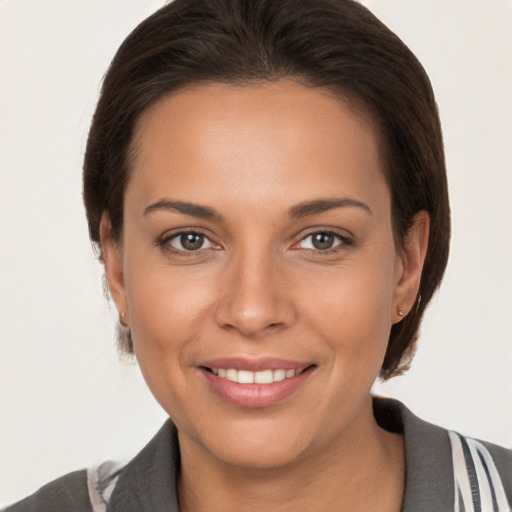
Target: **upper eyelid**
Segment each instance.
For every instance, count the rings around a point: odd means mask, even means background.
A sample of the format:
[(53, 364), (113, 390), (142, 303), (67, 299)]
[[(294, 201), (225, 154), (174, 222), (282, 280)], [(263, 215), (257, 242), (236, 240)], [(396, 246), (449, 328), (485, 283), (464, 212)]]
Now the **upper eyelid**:
[(168, 250), (173, 252), (194, 253), (199, 253), (202, 251), (211, 249), (213, 247), (208, 247), (194, 251), (189, 251), (177, 248), (171, 245), (171, 242), (182, 235), (190, 233), (201, 235), (213, 246), (220, 246), (221, 244), (214, 240), (214, 238), (201, 228), (191, 227), (182, 227), (180, 228), (176, 228), (165, 232), (155, 240), (154, 245), (161, 248), (167, 247)]
[[(184, 256), (191, 257), (195, 255), (198, 257), (201, 255), (205, 255), (207, 251), (218, 250), (220, 245), (212, 239), (212, 237), (204, 233), (203, 230), (195, 228), (190, 229), (188, 228), (181, 228), (176, 231), (164, 233), (161, 237), (157, 238), (155, 242), (155, 246), (166, 253), (173, 254), (176, 256)], [(182, 248), (174, 246), (174, 240), (179, 239), (179, 237), (185, 234), (190, 234), (190, 233), (203, 236), (206, 241), (208, 241), (208, 247), (204, 247), (194, 250), (188, 250), (182, 246)]]
[[(346, 230), (339, 228), (318, 226), (318, 227), (309, 228), (302, 230), (299, 234), (295, 235), (295, 242), (291, 245), (296, 245), (312, 235), (319, 233), (328, 233), (338, 237), (342, 242), (353, 243), (354, 236)], [(214, 236), (210, 235), (207, 230), (197, 227), (192, 226), (186, 227), (175, 228), (166, 232), (159, 237), (156, 244), (163, 244), (183, 234), (190, 233), (196, 233), (202, 235), (213, 244), (222, 246), (225, 245), (216, 240)]]
[(193, 227), (179, 227), (181, 228), (176, 228), (167, 231), (162, 234), (159, 238), (159, 242), (164, 242), (171, 239), (184, 234), (193, 233), (201, 235), (213, 242), (212, 236), (208, 234), (207, 230), (201, 228)]
[(332, 234), (338, 237), (343, 240), (350, 241), (354, 240), (354, 235), (353, 235), (345, 229), (329, 227), (315, 227), (304, 230), (297, 236), (298, 242), (303, 240), (308, 237), (318, 233), (325, 233)]
[(320, 252), (326, 252), (330, 250), (336, 249), (339, 245), (343, 245), (350, 244), (351, 240), (347, 237), (335, 232), (331, 231), (315, 231), (304, 236), (297, 242), (293, 245), (297, 245), (314, 235), (320, 233), (328, 234), (333, 235), (339, 239), (338, 243), (332, 247), (324, 250), (316, 249)]
[[(305, 230), (304, 230), (299, 239), (292, 245), (292, 249), (297, 250), (303, 250), (320, 255), (334, 254), (348, 249), (356, 245), (356, 237), (349, 231), (345, 229), (329, 226), (316, 226)], [(299, 245), (303, 243), (308, 238), (318, 233), (331, 234), (338, 238), (338, 240), (333, 247), (325, 249), (319, 249), (308, 247), (300, 247)]]

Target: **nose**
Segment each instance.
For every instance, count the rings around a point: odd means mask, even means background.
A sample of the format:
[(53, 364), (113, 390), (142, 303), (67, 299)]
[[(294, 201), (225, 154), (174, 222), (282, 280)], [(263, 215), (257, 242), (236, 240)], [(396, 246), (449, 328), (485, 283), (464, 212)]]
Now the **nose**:
[(290, 294), (290, 288), (286, 282), (285, 273), (276, 257), (258, 250), (252, 250), (234, 256), (223, 270), (221, 278), (219, 299), (215, 313), (217, 324), (226, 329), (237, 331), (247, 338), (257, 338), (271, 331), (290, 326), (296, 318), (296, 312)]

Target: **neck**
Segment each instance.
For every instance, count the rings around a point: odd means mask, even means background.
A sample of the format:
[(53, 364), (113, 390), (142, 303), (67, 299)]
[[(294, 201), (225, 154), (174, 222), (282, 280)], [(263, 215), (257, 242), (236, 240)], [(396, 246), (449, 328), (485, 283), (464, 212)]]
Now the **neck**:
[(285, 466), (270, 468), (239, 468), (220, 461), (191, 441), (180, 437), (182, 464), (178, 485), (180, 512), (222, 512), (226, 510), (253, 511), (256, 503), (258, 509), (282, 512), (308, 510), (332, 510), (394, 512), (401, 510), (405, 481), (405, 450), (402, 436), (384, 431), (375, 422), (370, 400), (363, 406), (362, 417), (367, 419), (359, 422), (328, 445)]

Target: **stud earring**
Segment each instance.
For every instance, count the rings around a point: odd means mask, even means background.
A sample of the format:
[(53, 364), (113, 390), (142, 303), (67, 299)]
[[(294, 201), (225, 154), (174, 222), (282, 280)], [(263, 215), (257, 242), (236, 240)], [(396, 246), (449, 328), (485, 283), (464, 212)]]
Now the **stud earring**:
[(397, 314), (401, 317), (405, 316), (404, 315), (404, 313), (401, 306), (399, 305), (397, 308)]
[(126, 313), (124, 312), (120, 312), (120, 318), (119, 322), (120, 320), (121, 325), (126, 326), (125, 321), (124, 323), (125, 316), (126, 318)]

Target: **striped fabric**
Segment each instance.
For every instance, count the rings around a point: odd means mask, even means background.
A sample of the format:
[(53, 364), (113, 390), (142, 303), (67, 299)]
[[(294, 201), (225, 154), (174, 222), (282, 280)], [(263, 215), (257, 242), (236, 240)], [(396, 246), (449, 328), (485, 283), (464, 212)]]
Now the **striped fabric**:
[[(453, 431), (448, 432), (451, 445), (455, 488), (454, 512), (511, 512), (501, 479), (491, 455), (483, 444), (471, 438), (465, 437)], [(108, 462), (88, 470), (88, 487), (93, 512), (106, 512), (109, 500), (124, 464)]]
[(451, 444), (454, 474), (455, 490), (455, 512), (511, 512), (498, 471), (490, 454), (483, 444), (471, 438), (465, 437), (451, 431), (448, 432)]
[(125, 465), (109, 461), (97, 467), (91, 468), (87, 471), (87, 481), (90, 500), (91, 500), (92, 512), (107, 512), (108, 502), (116, 484), (120, 473)]

